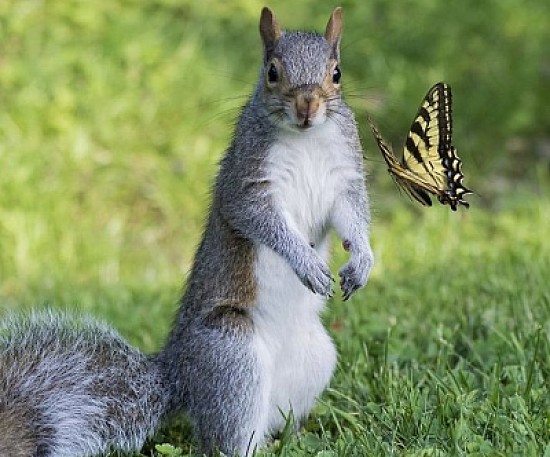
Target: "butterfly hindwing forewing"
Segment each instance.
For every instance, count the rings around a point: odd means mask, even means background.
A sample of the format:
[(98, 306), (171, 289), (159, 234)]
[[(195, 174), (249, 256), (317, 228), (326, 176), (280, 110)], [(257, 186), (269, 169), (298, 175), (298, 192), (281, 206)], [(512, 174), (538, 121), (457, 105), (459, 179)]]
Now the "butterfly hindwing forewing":
[(452, 143), (452, 95), (450, 87), (443, 83), (437, 83), (427, 93), (412, 123), (404, 145), (402, 161), (398, 161), (389, 147), (385, 142), (371, 120), (369, 122), (375, 138), (386, 162), (390, 173), (398, 184), (414, 199), (427, 206), (431, 205), (430, 193), (435, 195), (442, 204), (449, 204), (454, 211), (458, 205), (469, 206), (462, 196), (471, 193), (462, 183), (464, 177), (461, 170), (461, 162)]

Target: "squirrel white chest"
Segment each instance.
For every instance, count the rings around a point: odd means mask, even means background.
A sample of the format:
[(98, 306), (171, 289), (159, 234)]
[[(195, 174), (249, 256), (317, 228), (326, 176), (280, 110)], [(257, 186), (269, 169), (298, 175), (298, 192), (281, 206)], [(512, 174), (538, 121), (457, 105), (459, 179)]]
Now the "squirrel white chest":
[[(276, 430), (285, 424), (281, 412), (288, 413), (291, 407), (297, 418), (305, 417), (316, 398), (328, 384), (336, 362), (336, 353), (332, 342), (322, 324), (319, 315), (326, 299), (313, 293), (302, 284), (284, 259), (265, 246), (259, 244), (255, 268), (258, 282), (257, 302), (252, 315), (255, 328), (255, 347), (258, 358), (266, 373), (265, 396), (269, 405), (266, 421), (268, 430)], [(324, 259), (328, 256), (327, 232), (329, 228), (330, 214), (334, 204), (348, 179), (356, 179), (358, 173), (347, 140), (332, 121), (306, 132), (283, 132), (269, 150), (266, 173), (269, 180), (273, 203), (289, 225), (311, 243)]]
[(335, 123), (327, 122), (325, 124), (304, 132), (281, 132), (273, 145), (269, 150), (266, 173), (270, 181), (273, 200), (290, 224), (312, 242), (316, 242), (325, 230), (328, 217), (334, 202), (349, 174), (357, 174), (347, 140)]

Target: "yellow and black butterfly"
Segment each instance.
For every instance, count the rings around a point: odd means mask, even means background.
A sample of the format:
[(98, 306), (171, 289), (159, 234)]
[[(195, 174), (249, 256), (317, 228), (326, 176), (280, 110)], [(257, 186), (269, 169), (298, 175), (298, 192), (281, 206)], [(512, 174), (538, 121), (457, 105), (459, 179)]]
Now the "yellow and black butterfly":
[(464, 176), (461, 170), (461, 162), (452, 143), (452, 96), (450, 87), (440, 81), (430, 89), (424, 99), (413, 122), (407, 137), (404, 147), (402, 160), (398, 161), (391, 149), (385, 142), (370, 118), (368, 119), (371, 129), (386, 162), (388, 166), (388, 170), (398, 185), (403, 189), (413, 198), (425, 206), (431, 206), (432, 202), (429, 193), (435, 195), (442, 204), (449, 204), (452, 210), (456, 211), (458, 204), (469, 208), (469, 203), (463, 199), (464, 195), (473, 193), (462, 184)]

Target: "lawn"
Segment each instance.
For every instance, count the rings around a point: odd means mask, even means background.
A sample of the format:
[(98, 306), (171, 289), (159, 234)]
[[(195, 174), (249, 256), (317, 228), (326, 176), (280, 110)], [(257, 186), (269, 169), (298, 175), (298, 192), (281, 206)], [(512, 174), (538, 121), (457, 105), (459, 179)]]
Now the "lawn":
[[(442, 207), (418, 211), (402, 208), (387, 220), (375, 220), (372, 238), (378, 262), (368, 286), (346, 304), (337, 299), (329, 303), (326, 320), (340, 352), (339, 367), (329, 389), (324, 394), (300, 437), (288, 433), (260, 455), (387, 456), (546, 456), (550, 455), (550, 296), (548, 282), (550, 275), (550, 247), (544, 236), (550, 221), (550, 199), (531, 201), (525, 196), (509, 203), (510, 209), (490, 213), (477, 209), (475, 202), (471, 211), (454, 214)], [(188, 450), (190, 433), (184, 429), (184, 440), (169, 428), (164, 438)], [(335, 243), (337, 265), (343, 261), (343, 254)]]
[[(299, 437), (286, 432), (258, 455), (377, 456), (550, 456), (550, 246), (547, 233), (550, 225), (549, 78), (547, 73), (550, 7), (545, 1), (485, 3), (476, 15), (467, 8), (431, 0), (409, 1), (406, 15), (397, 4), (374, 0), (370, 2), (343, 2), (347, 21), (343, 44), (343, 81), (348, 99), (356, 112), (367, 153), (368, 185), (373, 211), (372, 242), (377, 262), (368, 285), (345, 304), (338, 296), (331, 300), (323, 317), (340, 351), (338, 370)], [(218, 160), (229, 140), (235, 115), (253, 86), (260, 56), (256, 22), (262, 3), (246, 0), (225, 3), (161, 0), (143, 3), (100, 0), (96, 2), (7, 0), (0, 10), (0, 313), (46, 307), (76, 310), (105, 319), (145, 352), (159, 350), (167, 333), (203, 226)], [(421, 98), (430, 85), (441, 79), (452, 85), (455, 97), (455, 143), (464, 162), (465, 184), (477, 193), (468, 197), (472, 208), (454, 213), (446, 207), (421, 208), (398, 193), (364, 124), (367, 110), (394, 143), (401, 141)], [(143, 450), (143, 455), (188, 455), (195, 449), (187, 422), (168, 423)], [(294, 7), (289, 3), (274, 7), (284, 25), (322, 29), (331, 7), (307, 0)], [(332, 265), (334, 273), (345, 262), (346, 254), (335, 239)], [(451, 16), (456, 19), (441, 31), (428, 27)]]
[[(390, 217), (378, 216), (374, 199), (373, 241), (377, 262), (368, 286), (346, 303), (337, 298), (330, 301), (325, 319), (341, 353), (337, 372), (327, 392), (322, 396), (300, 438), (288, 433), (259, 455), (374, 455), (427, 456), (460, 455), (499, 456), (550, 456), (550, 291), (547, 284), (550, 277), (550, 246), (545, 237), (550, 221), (550, 199), (522, 195), (507, 202), (507, 210), (481, 211), (473, 196), (471, 210), (452, 213), (444, 206), (418, 210), (411, 201), (397, 206)], [(135, 343), (149, 352), (161, 345), (174, 311), (181, 279), (176, 273), (172, 284), (149, 286), (124, 283), (94, 286), (70, 283), (53, 287), (35, 285), (21, 294), (19, 304), (76, 308), (104, 317)], [(184, 456), (193, 451), (189, 426), (183, 422), (167, 425), (148, 446), (142, 455), (152, 455), (153, 445), (167, 442), (184, 450)], [(337, 268), (346, 256), (335, 241), (333, 267)], [(3, 308), (15, 308), (16, 298), (3, 299)]]

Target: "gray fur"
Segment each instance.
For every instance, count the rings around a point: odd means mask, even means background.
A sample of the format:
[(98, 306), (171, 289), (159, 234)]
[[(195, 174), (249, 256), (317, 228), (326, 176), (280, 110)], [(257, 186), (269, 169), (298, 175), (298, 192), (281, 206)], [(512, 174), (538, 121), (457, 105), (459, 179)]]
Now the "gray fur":
[(252, 423), (255, 412), (255, 397), (258, 390), (261, 374), (250, 347), (251, 341), (251, 333), (240, 329), (233, 329), (226, 325), (222, 327), (219, 322), (207, 325), (197, 319), (189, 321), (186, 329), (177, 328), (177, 337), (161, 356), (161, 360), (165, 364), (173, 393), (170, 409), (174, 412), (186, 412), (194, 425), (195, 433), (202, 451), (210, 454), (217, 449), (229, 455), (246, 448), (253, 430)]
[(47, 431), (42, 428), (42, 433), (38, 429), (37, 424), (43, 424), (44, 422), (39, 412), (25, 406), (25, 402), (14, 396), (7, 397), (8, 391), (2, 386), (2, 397), (0, 397), (0, 456), (25, 457), (39, 455), (43, 455), (49, 445), (48, 436)]
[[(331, 275), (327, 265), (321, 260), (308, 241), (295, 234), (271, 203), (265, 173), (265, 161), (269, 147), (273, 144), (279, 126), (271, 116), (273, 99), (266, 93), (263, 82), (266, 69), (263, 66), (255, 92), (241, 114), (232, 143), (221, 163), (214, 196), (213, 214), (218, 214), (247, 239), (267, 245), (287, 260), (303, 283), (315, 292), (327, 296), (331, 293)], [(328, 60), (331, 56), (329, 46), (325, 38), (317, 34), (297, 32), (284, 32), (274, 51), (282, 60), (292, 85), (296, 87), (321, 83), (325, 74)], [(341, 98), (337, 97), (331, 102), (338, 105), (334, 116), (345, 116), (346, 121), (351, 123), (349, 134), (355, 148), (361, 151), (356, 128), (350, 111), (343, 104)]]
[(333, 56), (332, 51), (325, 37), (315, 33), (299, 32), (284, 32), (272, 55), (280, 58), (286, 71), (291, 87), (297, 87), (308, 85), (321, 84), (326, 73), (326, 62)]
[[(158, 357), (168, 377), (172, 394), (170, 410), (185, 410), (195, 425), (196, 434), (205, 452), (217, 447), (226, 453), (246, 449), (248, 416), (254, 412), (255, 395), (262, 380), (256, 362), (247, 347), (254, 328), (248, 312), (254, 295), (239, 300), (224, 293), (234, 288), (227, 283), (232, 281), (235, 267), (234, 260), (238, 252), (249, 250), (253, 259), (258, 244), (267, 245), (286, 260), (305, 285), (315, 292), (324, 295), (331, 294), (331, 274), (327, 266), (307, 240), (293, 230), (271, 201), (266, 173), (266, 156), (280, 128), (270, 116), (270, 108), (263, 84), (264, 67), (257, 88), (242, 112), (237, 125), (232, 143), (222, 161), (217, 179), (209, 218), (177, 320), (165, 350)], [(325, 38), (317, 34), (303, 33), (284, 33), (273, 53), (279, 53), (294, 85), (321, 84), (332, 51)], [(372, 259), (367, 234), (352, 232), (352, 261), (340, 271), (346, 299), (366, 282)], [(341, 197), (348, 224), (358, 220), (357, 231), (369, 222), (365, 185), (362, 179), (350, 184), (348, 193)], [(333, 102), (337, 105), (332, 114), (350, 142), (358, 170), (362, 170), (362, 151), (353, 115), (338, 95)], [(223, 313), (211, 320), (212, 314), (221, 303), (230, 303), (224, 312), (233, 314), (222, 324)]]
[(272, 203), (268, 189), (269, 184), (265, 176), (265, 162), (269, 146), (273, 143), (277, 128), (271, 121), (261, 100), (261, 92), (258, 91), (244, 110), (239, 121), (233, 142), (222, 162), (216, 185), (214, 208), (219, 207), (219, 215), (239, 233), (252, 242), (264, 244), (271, 248), (288, 262), (302, 282), (314, 292), (327, 296), (331, 290), (331, 275), (328, 267), (310, 245), (310, 241), (295, 233)]
[[(20, 455), (53, 457), (93, 455), (106, 452), (111, 448), (126, 450), (139, 448), (150, 433), (154, 430), (163, 411), (165, 394), (162, 381), (153, 362), (125, 342), (115, 331), (92, 320), (72, 317), (68, 314), (50, 313), (34, 313), (25, 319), (12, 317), (5, 319), (0, 328), (0, 431), (12, 431), (5, 434), (8, 444), (16, 433), (32, 452)], [(25, 420), (21, 426), (10, 425), (10, 411), (20, 411)], [(9, 448), (0, 435), (0, 450)]]
[[(326, 233), (318, 234), (319, 240), (308, 240), (292, 228), (271, 199), (266, 171), (266, 157), (282, 127), (273, 115), (280, 100), (266, 93), (264, 85), (266, 68), (262, 68), (257, 88), (242, 112), (232, 142), (221, 163), (207, 224), (175, 323), (164, 349), (151, 359), (128, 345), (113, 331), (95, 322), (51, 314), (33, 314), (28, 320), (8, 319), (0, 329), (0, 453), (8, 449), (18, 457), (82, 457), (106, 452), (110, 448), (128, 450), (140, 447), (147, 436), (153, 432), (163, 417), (185, 411), (192, 422), (201, 450), (210, 453), (218, 449), (230, 455), (236, 451), (246, 455), (258, 409), (264, 379), (261, 362), (251, 347), (255, 330), (251, 310), (255, 305), (257, 281), (253, 268), (259, 245), (266, 245), (286, 260), (303, 284), (316, 293), (326, 296), (331, 293), (331, 274), (326, 263), (310, 244), (325, 239)], [(352, 113), (342, 100), (338, 92), (327, 101), (327, 116), (335, 121), (349, 142), (360, 178), (350, 182), (340, 202), (335, 205), (331, 219), (337, 231), (348, 238), (351, 246), (351, 260), (339, 271), (345, 298), (366, 282), (372, 259), (366, 229), (369, 219), (362, 164), (362, 151)], [(269, 51), (280, 57), (292, 87), (321, 85), (330, 59), (337, 58), (337, 51), (322, 35), (285, 31)]]

